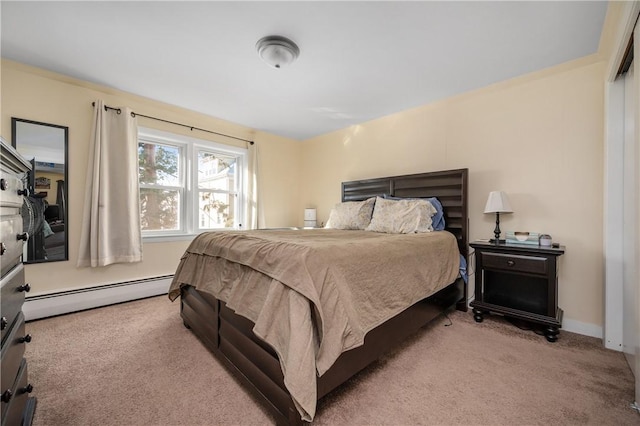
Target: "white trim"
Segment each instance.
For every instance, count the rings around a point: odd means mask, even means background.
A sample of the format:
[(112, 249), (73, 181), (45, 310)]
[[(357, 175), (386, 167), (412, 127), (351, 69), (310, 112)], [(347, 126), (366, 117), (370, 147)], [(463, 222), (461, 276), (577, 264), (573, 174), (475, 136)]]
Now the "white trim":
[(606, 110), (604, 156), (604, 203), (603, 208), (605, 264), (604, 277), (605, 281), (604, 298), (604, 332), (603, 341), (606, 348), (621, 351), (623, 340), (623, 309), (624, 258), (623, 245), (624, 238), (623, 215), (624, 195), (624, 94), (625, 86), (624, 79), (619, 79), (614, 82), (605, 84), (605, 106)]
[(172, 138), (170, 133), (139, 127), (138, 130), (138, 143), (143, 142), (149, 143), (155, 145), (165, 145), (179, 149), (179, 173), (177, 186), (161, 185), (158, 184), (148, 185), (139, 184), (140, 189), (148, 188), (155, 189), (164, 189), (178, 191), (179, 195), (180, 208), (179, 213), (179, 229), (174, 230), (154, 231), (142, 231), (143, 242), (145, 237), (160, 236), (178, 236), (186, 234), (191, 228), (188, 214), (189, 204), (187, 197), (189, 190), (189, 171), (190, 163), (188, 160), (191, 148), (186, 141), (178, 139), (177, 134)]
[(624, 251), (622, 246), (624, 239), (624, 228), (620, 229), (622, 221), (618, 213), (612, 210), (612, 206), (621, 207), (623, 203), (624, 161), (624, 84), (616, 81), (618, 70), (640, 12), (640, 1), (633, 1), (624, 4), (614, 42), (615, 53), (608, 64), (605, 82), (605, 116), (604, 179), (604, 212), (603, 221), (605, 266), (604, 277), (604, 309), (603, 342), (606, 348), (623, 351), (624, 324)]
[[(603, 335), (603, 331), (602, 327), (592, 324), (582, 322), (575, 320), (564, 318), (562, 322), (561, 330), (574, 333), (597, 338), (602, 339)], [(612, 349), (620, 351), (622, 348), (612, 348)], [(560, 337), (561, 339), (562, 334), (561, 332)]]
[[(635, 243), (636, 257), (634, 263), (636, 267), (636, 274), (631, 285), (633, 289), (631, 292), (635, 297), (631, 304), (633, 312), (624, 312), (625, 320), (633, 323), (633, 336), (631, 336), (634, 346), (634, 353), (632, 370), (635, 377), (635, 393), (634, 406), (637, 406), (640, 399), (640, 278), (638, 272), (638, 264), (640, 260), (640, 235), (638, 235), (636, 227)], [(632, 102), (634, 109), (632, 113), (634, 130), (633, 137), (633, 142), (635, 150), (636, 186), (636, 226), (640, 225), (640, 198), (638, 195), (638, 188), (640, 185), (640, 159), (638, 154), (640, 150), (640, 67), (637, 59), (634, 59), (633, 70), (633, 98)], [(635, 30), (634, 37), (634, 58), (640, 58), (640, 33)], [(630, 338), (625, 335), (625, 339)], [(626, 357), (628, 361), (630, 357)], [(626, 340), (623, 345), (627, 343)]]
[[(586, 323), (579, 321), (570, 319), (565, 317), (562, 321), (560, 337), (562, 336), (562, 331), (570, 332), (591, 337), (602, 339), (603, 337), (603, 328), (594, 324)], [(467, 307), (476, 298), (474, 297), (468, 300)], [(610, 348), (618, 351), (622, 350), (621, 346), (618, 348)], [(502, 315), (500, 314), (493, 314), (496, 315)]]
[(127, 282), (69, 291), (34, 296), (26, 299), (23, 308), (25, 319), (28, 321), (115, 304), (158, 295), (167, 294), (172, 276), (161, 277)]
[(143, 243), (159, 243), (181, 241), (190, 241), (194, 239), (198, 234), (182, 234), (178, 235), (157, 235), (143, 236)]
[(625, 2), (622, 14), (624, 22), (618, 33), (615, 40), (616, 52), (615, 56), (611, 59), (609, 63), (606, 77), (606, 81), (613, 82), (617, 76), (617, 72), (622, 61), (624, 54), (640, 13), (640, 1), (634, 1), (632, 2)]
[[(237, 148), (233, 150), (224, 147), (220, 148), (217, 143), (205, 144), (201, 141), (200, 143), (193, 143), (192, 148), (192, 157), (191, 161), (192, 169), (192, 204), (190, 208), (192, 213), (192, 230), (197, 233), (228, 228), (200, 228), (199, 211), (199, 195), (200, 191), (224, 194), (228, 194), (230, 198), (236, 197), (235, 202), (234, 228), (241, 230), (246, 222), (246, 188), (245, 184), (247, 172), (247, 161), (248, 149), (242, 148)], [(198, 171), (198, 154), (202, 152), (210, 154), (221, 154), (233, 157), (236, 161), (236, 172), (235, 187), (228, 190), (212, 190), (199, 187)]]
[[(153, 296), (167, 294), (172, 276), (133, 281), (71, 291), (41, 295), (27, 298), (23, 306), (24, 318), (28, 321), (90, 309)], [(565, 318), (562, 324), (562, 330), (592, 337), (602, 338), (602, 328), (596, 325)]]
[[(173, 241), (183, 239), (182, 237), (206, 231), (214, 230), (207, 228), (201, 229), (199, 221), (198, 194), (198, 155), (199, 151), (227, 155), (236, 159), (236, 188), (230, 191), (211, 191), (214, 192), (229, 193), (231, 197), (236, 197), (235, 225), (233, 229), (246, 229), (247, 211), (246, 199), (248, 166), (248, 149), (240, 147), (168, 132), (149, 128), (138, 127), (138, 140), (159, 144), (164, 144), (179, 147), (182, 166), (180, 172), (181, 191), (180, 229), (176, 230), (154, 231), (142, 231), (143, 242)], [(147, 187), (164, 188), (159, 185), (150, 185)], [(229, 229), (230, 228), (215, 228), (215, 230)], [(175, 189), (179, 188), (167, 187), (166, 188)]]

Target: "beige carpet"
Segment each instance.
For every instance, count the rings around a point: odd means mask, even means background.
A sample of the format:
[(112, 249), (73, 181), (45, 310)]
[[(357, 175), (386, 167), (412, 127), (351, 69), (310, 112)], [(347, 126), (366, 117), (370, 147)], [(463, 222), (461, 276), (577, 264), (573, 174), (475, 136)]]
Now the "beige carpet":
[[(563, 332), (558, 342), (551, 344), (533, 332), (520, 330), (499, 317), (490, 316), (481, 324), (474, 323), (471, 313), (454, 312), (450, 316), (452, 323), (443, 318), (423, 330), (399, 349), (373, 365), (321, 401), (314, 424), (323, 425), (520, 425), (556, 425), (573, 424), (612, 425), (640, 425), (640, 415), (629, 407), (633, 399), (633, 377), (621, 353), (602, 349), (600, 340)], [(30, 377), (38, 403), (34, 425), (259, 425), (273, 423), (271, 418), (182, 324), (178, 303), (172, 303), (164, 296), (28, 323), (27, 329), (34, 337), (27, 350)]]

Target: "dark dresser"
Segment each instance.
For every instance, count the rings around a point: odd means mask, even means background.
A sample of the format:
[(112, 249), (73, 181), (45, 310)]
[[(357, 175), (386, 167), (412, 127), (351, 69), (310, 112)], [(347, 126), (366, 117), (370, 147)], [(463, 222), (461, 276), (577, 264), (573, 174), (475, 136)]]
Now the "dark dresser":
[(22, 263), (23, 247), (29, 236), (23, 232), (23, 222), (21, 211), (24, 196), (27, 195), (23, 180), (31, 165), (9, 145), (0, 138), (1, 145), (0, 206), (0, 254), (1, 288), (0, 298), (1, 360), (0, 390), (1, 408), (0, 414), (1, 426), (31, 425), (37, 399), (29, 395), (33, 390), (33, 386), (28, 382), (27, 362), (24, 357), (26, 344), (31, 341), (31, 336), (25, 333), (25, 320), (22, 310), (26, 292), (31, 289), (25, 282), (24, 267)]

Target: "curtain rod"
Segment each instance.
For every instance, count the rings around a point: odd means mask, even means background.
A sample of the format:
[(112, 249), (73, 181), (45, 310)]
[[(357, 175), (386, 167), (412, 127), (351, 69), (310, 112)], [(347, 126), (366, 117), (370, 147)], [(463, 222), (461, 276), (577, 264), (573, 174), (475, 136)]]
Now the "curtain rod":
[[(213, 131), (184, 124), (155, 117), (136, 113), (132, 111), (130, 116), (134, 117), (138, 116), (175, 125), (176, 125), (188, 128), (192, 131), (197, 130), (226, 137), (242, 141), (247, 142), (252, 145), (254, 144), (254, 141), (249, 140), (225, 134)], [(105, 111), (110, 110), (114, 110), (118, 115), (122, 112), (120, 108), (116, 108), (105, 105)], [(95, 106), (95, 102), (92, 102), (92, 106), (96, 107)]]

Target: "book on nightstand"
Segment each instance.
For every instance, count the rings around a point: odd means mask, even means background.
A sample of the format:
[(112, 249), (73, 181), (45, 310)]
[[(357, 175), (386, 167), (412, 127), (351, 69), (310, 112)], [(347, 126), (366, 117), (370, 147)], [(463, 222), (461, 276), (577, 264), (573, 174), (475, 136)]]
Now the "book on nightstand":
[(513, 244), (532, 245), (539, 246), (539, 241), (540, 233), (533, 232), (529, 232), (529, 234), (525, 240), (521, 241), (516, 238), (514, 231), (506, 231), (505, 242), (508, 244)]

